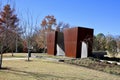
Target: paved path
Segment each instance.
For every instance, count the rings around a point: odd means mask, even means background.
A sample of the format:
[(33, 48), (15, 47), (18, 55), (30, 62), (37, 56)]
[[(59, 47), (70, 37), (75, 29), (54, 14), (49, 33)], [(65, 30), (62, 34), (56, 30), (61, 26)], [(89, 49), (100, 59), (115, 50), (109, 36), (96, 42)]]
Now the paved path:
[(3, 60), (19, 60), (24, 59), (24, 60), (28, 58), (3, 58)]

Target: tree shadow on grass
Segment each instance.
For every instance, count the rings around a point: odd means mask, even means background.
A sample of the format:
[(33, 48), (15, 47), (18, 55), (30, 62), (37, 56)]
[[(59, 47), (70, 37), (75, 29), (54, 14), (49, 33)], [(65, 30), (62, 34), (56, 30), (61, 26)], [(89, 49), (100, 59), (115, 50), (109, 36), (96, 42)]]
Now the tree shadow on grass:
[(49, 77), (51, 77), (62, 78), (62, 77), (57, 76), (49, 74), (44, 74), (35, 72), (31, 72), (18, 70), (13, 69), (15, 70), (11, 69), (10, 70), (11, 72), (15, 74), (21, 75), (25, 75), (32, 76), (37, 78), (46, 77), (44, 78)]
[(11, 69), (7, 67), (4, 67), (0, 68), (0, 70), (9, 70)]
[(34, 60), (24, 60), (27, 62), (32, 62)]
[[(64, 80), (64, 79), (70, 79), (70, 80), (72, 79), (72, 80), (74, 80), (74, 79), (79, 79), (79, 78), (75, 78), (75, 77), (63, 77), (64, 76), (54, 75), (54, 74), (49, 74), (49, 73), (38, 73), (38, 72), (21, 71), (21, 70), (12, 69), (12, 68), (3, 68), (3, 70), (8, 70), (7, 73), (14, 74), (14, 75), (21, 75), (21, 76), (32, 76), (34, 78), (38, 80), (40, 79), (46, 79), (46, 78), (51, 80), (54, 80), (54, 79), (56, 80), (57, 79), (59, 80), (60, 79), (60, 80)], [(80, 80), (82, 80), (80, 79)]]

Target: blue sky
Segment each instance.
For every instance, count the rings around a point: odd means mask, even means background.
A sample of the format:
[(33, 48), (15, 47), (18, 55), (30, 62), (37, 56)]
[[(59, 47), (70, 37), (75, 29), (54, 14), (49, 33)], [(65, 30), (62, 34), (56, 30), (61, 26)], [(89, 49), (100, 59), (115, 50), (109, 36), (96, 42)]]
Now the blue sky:
[[(33, 17), (35, 21), (37, 17), (38, 24), (39, 23), (41, 23), (42, 19), (47, 15), (54, 15), (57, 20), (57, 22), (61, 22), (68, 23), (72, 26), (80, 26), (84, 27), (93, 28), (94, 29), (94, 33), (95, 35), (99, 33), (109, 34), (116, 35), (120, 35), (120, 0), (13, 0), (11, 1), (16, 3), (16, 8), (18, 12), (18, 13), (22, 14), (24, 18), (27, 18), (26, 13), (28, 11), (32, 14), (32, 18)], [(10, 0), (1, 0), (4, 2)]]

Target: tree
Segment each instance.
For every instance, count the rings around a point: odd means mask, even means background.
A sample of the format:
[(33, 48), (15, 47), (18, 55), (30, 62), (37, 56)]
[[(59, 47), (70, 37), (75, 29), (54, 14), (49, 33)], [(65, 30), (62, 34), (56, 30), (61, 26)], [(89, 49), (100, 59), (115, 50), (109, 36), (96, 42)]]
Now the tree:
[(106, 49), (111, 53), (114, 58), (117, 53), (118, 55), (117, 50), (117, 43), (115, 39), (112, 35), (107, 35), (106, 38)]
[(95, 51), (99, 50), (99, 46), (96, 36), (94, 34), (93, 41), (93, 50)]
[(120, 36), (117, 36), (116, 39), (117, 47), (117, 51), (120, 52)]
[(1, 53), (0, 64), (0, 69), (2, 65), (2, 57), (4, 52), (8, 49), (10, 49), (10, 48), (14, 41), (15, 38), (16, 37), (11, 35), (18, 35), (20, 28), (18, 26), (19, 20), (17, 16), (14, 12), (15, 12), (15, 9), (10, 7), (10, 5), (8, 4), (6, 5), (5, 5), (3, 9), (0, 13), (0, 41), (1, 51), (0, 49)]
[[(21, 22), (21, 26), (22, 26), (24, 31), (23, 32), (25, 33), (22, 34), (23, 44), (24, 48), (22, 49), (26, 52), (27, 50), (28, 54), (28, 61), (30, 61), (30, 59), (31, 55), (30, 57), (31, 51), (35, 48), (33, 47), (37, 44), (33, 44), (35, 43), (35, 39), (33, 37), (35, 32), (36, 32), (35, 28), (36, 29), (37, 26), (38, 28), (37, 20), (38, 22), (37, 17), (36, 19), (35, 17), (36, 21), (34, 24), (34, 20), (32, 16), (31, 12), (28, 11), (26, 12), (27, 20), (21, 17), (22, 18)], [(25, 14), (24, 13), (24, 15), (25, 15)]]
[[(54, 29), (56, 26), (56, 20), (54, 16), (52, 15), (47, 15), (49, 16), (45, 16), (44, 20), (43, 18), (41, 25), (40, 23), (41, 27), (40, 34), (40, 40), (42, 40), (38, 42), (40, 42), (39, 45), (44, 45), (44, 52), (45, 54), (46, 44), (46, 33), (52, 31), (56, 31)], [(41, 42), (42, 42), (42, 43), (41, 44)]]
[(104, 34), (102, 33), (98, 33), (100, 34), (97, 34), (96, 38), (93, 38), (96, 40), (94, 40), (97, 45), (96, 46), (96, 50), (101, 51), (105, 51), (106, 50), (105, 45), (106, 47), (106, 39)]
[(40, 31), (38, 31), (34, 34), (34, 38), (36, 43), (36, 47), (40, 49), (43, 49), (44, 48), (44, 44), (42, 43), (44, 43), (43, 40), (44, 42), (43, 38), (44, 40), (43, 35), (41, 35)]
[(43, 19), (41, 24), (42, 30), (52, 31), (56, 24), (56, 20), (54, 16), (50, 15), (52, 16), (49, 15), (47, 17), (46, 15), (44, 19)]

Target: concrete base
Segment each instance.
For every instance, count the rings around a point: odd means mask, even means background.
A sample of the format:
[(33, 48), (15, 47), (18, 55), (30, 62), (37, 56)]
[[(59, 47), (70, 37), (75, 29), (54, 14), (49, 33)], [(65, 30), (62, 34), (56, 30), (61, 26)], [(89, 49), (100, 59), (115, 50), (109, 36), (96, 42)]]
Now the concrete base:
[(88, 56), (88, 47), (86, 43), (84, 42), (82, 42), (81, 53), (81, 58), (87, 58)]
[(65, 53), (61, 47), (57, 44), (57, 55), (60, 56), (64, 56), (65, 54)]

